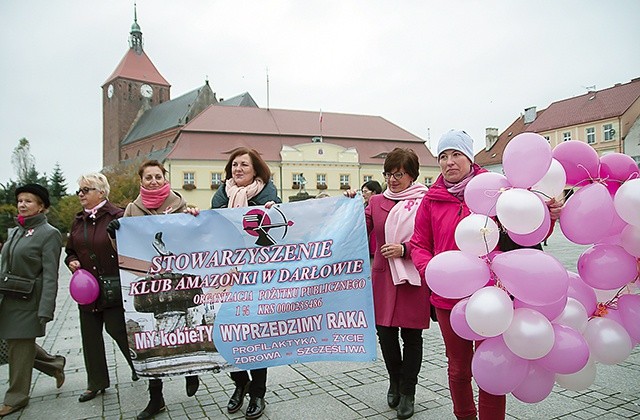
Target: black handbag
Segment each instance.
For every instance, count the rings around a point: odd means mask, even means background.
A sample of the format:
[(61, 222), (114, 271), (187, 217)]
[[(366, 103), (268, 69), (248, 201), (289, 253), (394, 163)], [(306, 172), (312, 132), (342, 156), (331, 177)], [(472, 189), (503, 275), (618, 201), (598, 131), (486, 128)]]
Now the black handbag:
[(120, 277), (117, 275), (109, 275), (107, 276), (99, 275), (100, 291), (100, 305), (106, 308), (118, 306), (122, 306), (122, 298)]
[(0, 293), (6, 295), (26, 300), (29, 300), (33, 292), (35, 283), (35, 279), (22, 277), (9, 273), (2, 273), (0, 276)]

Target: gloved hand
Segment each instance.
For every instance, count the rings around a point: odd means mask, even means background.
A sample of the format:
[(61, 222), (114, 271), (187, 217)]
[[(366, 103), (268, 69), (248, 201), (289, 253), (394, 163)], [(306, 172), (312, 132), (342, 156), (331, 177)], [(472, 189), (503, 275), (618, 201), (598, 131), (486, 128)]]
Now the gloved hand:
[(107, 230), (108, 235), (111, 239), (115, 239), (116, 237), (116, 232), (120, 227), (120, 223), (118, 219), (113, 219), (108, 225), (106, 230)]
[(40, 323), (42, 327), (45, 327), (47, 323), (51, 321), (52, 319), (48, 317), (41, 317), (43, 316), (39, 317)]

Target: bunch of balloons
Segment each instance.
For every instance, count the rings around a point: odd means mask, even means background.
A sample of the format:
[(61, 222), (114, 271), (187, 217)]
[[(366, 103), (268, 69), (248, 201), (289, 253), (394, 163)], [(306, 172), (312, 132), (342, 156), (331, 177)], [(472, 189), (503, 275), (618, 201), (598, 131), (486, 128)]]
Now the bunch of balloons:
[[(636, 163), (626, 155), (614, 153), (599, 157), (593, 148), (580, 141), (564, 142), (552, 150), (545, 138), (534, 133), (522, 133), (512, 139), (503, 155), (504, 175), (489, 172), (476, 175), (465, 188), (465, 202), (473, 213), (461, 221), (456, 229), (455, 238), (459, 251), (448, 251), (435, 256), (426, 268), (427, 283), (435, 293), (448, 298), (461, 299), (452, 309), (451, 326), (458, 335), (469, 340), (483, 340), (474, 353), (472, 372), (479, 387), (496, 396), (511, 393), (521, 401), (529, 403), (539, 402), (548, 396), (556, 382), (562, 387), (576, 391), (588, 388), (596, 378), (596, 363), (616, 364), (625, 360), (640, 341), (640, 296), (637, 291), (640, 250), (640, 172)], [(499, 237), (499, 227), (491, 217), (495, 216), (514, 242), (527, 247), (538, 244), (548, 236), (552, 227), (546, 201), (561, 196), (567, 184), (577, 191), (566, 201), (559, 220), (562, 233), (575, 244), (593, 244), (578, 258), (577, 273), (567, 271), (556, 258), (537, 249), (524, 248), (501, 253), (495, 251)]]

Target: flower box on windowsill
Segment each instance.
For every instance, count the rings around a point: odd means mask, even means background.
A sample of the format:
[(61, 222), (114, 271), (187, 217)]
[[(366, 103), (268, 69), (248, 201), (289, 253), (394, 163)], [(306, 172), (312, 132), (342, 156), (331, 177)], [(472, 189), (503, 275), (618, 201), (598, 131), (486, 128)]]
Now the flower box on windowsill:
[(296, 183), (295, 182), (292, 186), (292, 190), (293, 189), (295, 190), (300, 189), (300, 184)]
[(183, 189), (189, 191), (196, 189), (196, 185), (194, 184), (183, 184)]
[(350, 185), (346, 184), (347, 185), (341, 185), (340, 188), (342, 190), (346, 190), (350, 189)]
[(320, 190), (326, 190), (328, 188), (327, 184), (323, 184), (319, 183), (317, 185), (317, 189)]
[(221, 184), (219, 183), (213, 183), (210, 185), (210, 189), (213, 190), (215, 190), (219, 188)]

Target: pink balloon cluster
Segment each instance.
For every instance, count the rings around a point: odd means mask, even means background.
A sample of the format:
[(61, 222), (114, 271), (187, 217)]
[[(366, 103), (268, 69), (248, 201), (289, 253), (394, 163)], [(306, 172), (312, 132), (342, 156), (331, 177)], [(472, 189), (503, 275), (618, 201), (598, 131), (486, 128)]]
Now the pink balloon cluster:
[[(479, 174), (470, 181), (465, 190), (465, 202), (474, 214), (463, 220), (456, 232), (456, 243), (461, 251), (449, 251), (436, 255), (427, 266), (425, 275), (430, 289), (443, 297), (461, 299), (451, 311), (451, 326), (461, 338), (479, 341), (472, 363), (473, 375), (479, 387), (496, 395), (511, 393), (523, 402), (536, 403), (547, 397), (556, 383), (565, 388), (578, 391), (588, 388), (596, 379), (596, 363), (615, 364), (624, 361), (640, 341), (640, 296), (637, 291), (640, 250), (640, 170), (629, 156), (615, 153), (600, 157), (587, 143), (576, 141), (563, 142), (552, 151), (546, 139), (532, 133), (524, 133), (514, 137), (505, 150), (503, 162), (505, 176), (494, 173)], [(593, 245), (580, 256), (577, 265), (578, 274), (567, 271), (559, 261), (550, 255), (536, 249), (520, 249), (492, 255), (496, 242), (492, 217), (496, 215), (514, 242), (528, 247), (541, 242), (551, 229), (550, 217), (544, 201), (563, 193), (566, 184), (579, 189), (567, 200), (560, 217), (560, 226), (566, 238), (575, 243)]]

